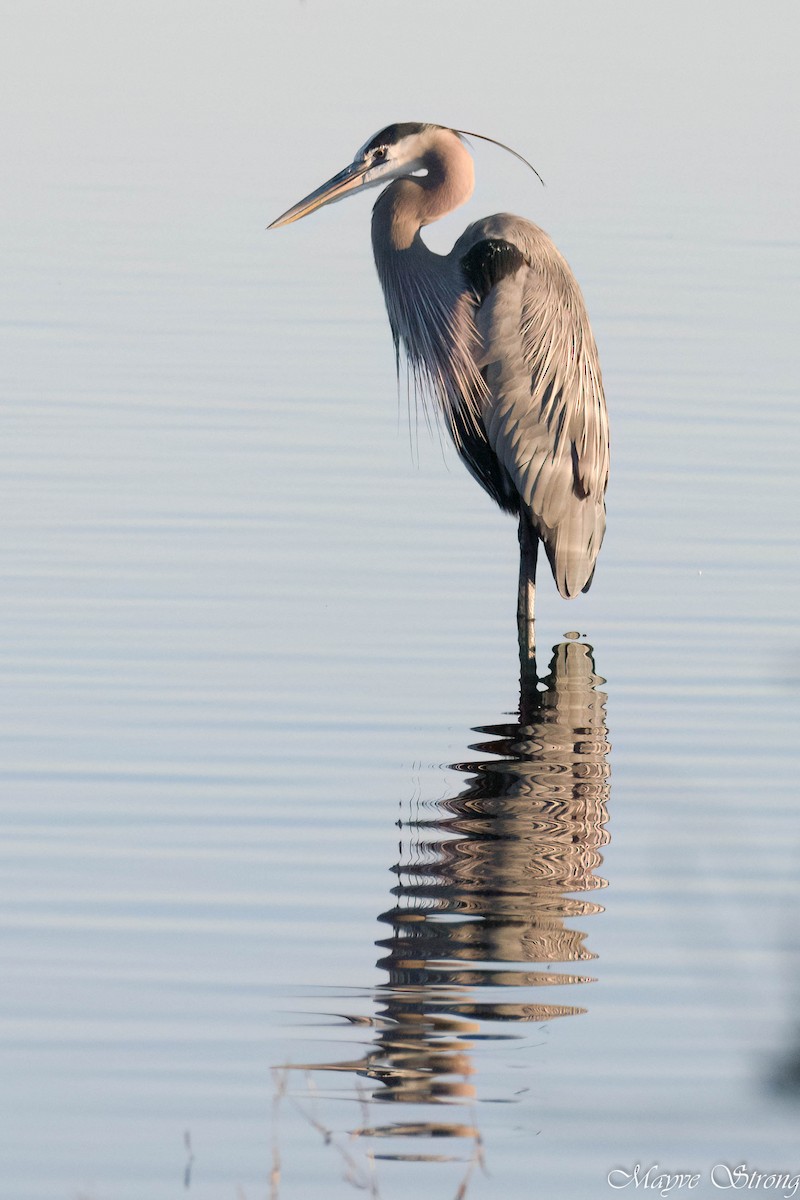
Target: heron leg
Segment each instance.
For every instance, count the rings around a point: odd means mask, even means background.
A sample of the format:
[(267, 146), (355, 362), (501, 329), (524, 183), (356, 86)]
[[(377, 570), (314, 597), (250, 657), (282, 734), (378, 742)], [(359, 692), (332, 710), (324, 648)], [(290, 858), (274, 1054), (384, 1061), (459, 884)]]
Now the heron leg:
[(535, 583), (538, 547), (538, 536), (525, 512), (520, 514), (519, 528), (520, 566), (517, 614), (520, 656), (523, 677), (532, 667), (535, 671), (535, 627), (534, 623)]

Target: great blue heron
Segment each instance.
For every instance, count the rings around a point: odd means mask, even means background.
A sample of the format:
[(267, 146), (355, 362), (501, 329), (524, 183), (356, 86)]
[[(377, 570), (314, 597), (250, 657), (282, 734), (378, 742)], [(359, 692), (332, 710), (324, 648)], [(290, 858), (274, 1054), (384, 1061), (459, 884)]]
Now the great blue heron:
[(446, 256), (432, 252), (420, 237), (420, 230), (468, 200), (474, 189), (474, 166), (460, 131), (428, 123), (398, 123), (382, 129), (358, 151), (353, 162), (274, 221), (269, 228), (283, 226), (351, 193), (391, 181), (374, 205), (372, 223), (373, 250), (397, 351), (402, 344), (415, 385), (436, 401), (465, 466), (502, 509), (519, 516), (520, 568), (518, 619), (522, 655), (533, 657), (535, 580), (538, 542), (543, 542), (559, 592), (567, 599), (590, 587), (605, 528), (605, 492), (608, 475), (608, 424), (597, 351), (580, 290), (570, 268), (549, 237), (532, 222), (507, 214), (496, 214), (470, 225)]

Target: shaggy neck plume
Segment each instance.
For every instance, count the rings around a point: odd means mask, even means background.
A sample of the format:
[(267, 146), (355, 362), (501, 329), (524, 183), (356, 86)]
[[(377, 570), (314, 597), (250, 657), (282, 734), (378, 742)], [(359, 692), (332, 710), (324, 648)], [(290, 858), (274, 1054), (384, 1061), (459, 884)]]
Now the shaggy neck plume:
[(435, 400), (458, 446), (465, 421), (475, 424), (485, 386), (475, 363), (475, 332), (470, 301), (464, 293), (461, 267), (449, 257), (432, 253), (420, 237), (420, 229), (464, 203), (473, 192), (474, 172), (471, 156), (452, 131), (437, 128), (435, 139), (421, 157), (427, 175), (399, 178), (382, 193), (373, 209), (372, 236), (375, 259), (397, 350), (403, 344), (416, 391)]

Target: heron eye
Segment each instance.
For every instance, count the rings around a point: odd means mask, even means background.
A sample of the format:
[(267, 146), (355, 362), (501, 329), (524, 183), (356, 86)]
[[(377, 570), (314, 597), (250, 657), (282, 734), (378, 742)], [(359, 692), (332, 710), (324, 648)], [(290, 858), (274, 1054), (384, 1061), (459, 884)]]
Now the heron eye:
[(381, 147), (377, 147), (373, 152), (373, 161), (381, 161), (386, 159), (387, 155), (387, 147), (383, 146)]

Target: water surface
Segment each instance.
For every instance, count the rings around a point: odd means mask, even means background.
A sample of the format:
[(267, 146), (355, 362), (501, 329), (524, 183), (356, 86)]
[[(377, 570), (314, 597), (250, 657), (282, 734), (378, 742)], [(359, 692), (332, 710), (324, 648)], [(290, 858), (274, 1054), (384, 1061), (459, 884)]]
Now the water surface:
[[(261, 17), (241, 9), (241, 25), (162, 18), (159, 56), (122, 8), (105, 25), (79, 4), (72, 44), (59, 22), (42, 26), (40, 53), (60, 80), (61, 46), (71, 46), (74, 84), (58, 107), (18, 80), (14, 141), (19, 168), (4, 230), (0, 777), (3, 1097), (1, 1194), (11, 1200), (351, 1196), (359, 1185), (382, 1197), (606, 1196), (608, 1171), (640, 1163), (703, 1175), (695, 1195), (710, 1195), (713, 1164), (797, 1170), (797, 819), (798, 626), (796, 342), (798, 257), (787, 159), (771, 174), (748, 122), (767, 112), (765, 147), (791, 106), (778, 38), (767, 90), (743, 71), (735, 82), (754, 103), (743, 126), (715, 102), (692, 111), (748, 144), (766, 183), (730, 191), (727, 158), (709, 149), (707, 174), (676, 96), (671, 131), (697, 175), (681, 174), (672, 140), (661, 140), (667, 164), (620, 154), (589, 196), (571, 176), (585, 120), (632, 139), (628, 107), (563, 109), (545, 195), (481, 157), (486, 184), (471, 215), (523, 204), (549, 226), (581, 277), (600, 346), (614, 432), (608, 532), (592, 592), (567, 606), (547, 579), (539, 590), (539, 685), (520, 692), (514, 628), (516, 532), (422, 423), (410, 430), (367, 243), (367, 205), (345, 205), (269, 237), (262, 228), (381, 124), (362, 89), (331, 97), (330, 128), (297, 113), (306, 151), (286, 149), (281, 172), (245, 152), (267, 127)], [(284, 10), (282, 88), (300, 36), (318, 55), (329, 17)], [(641, 102), (651, 115), (670, 108), (666, 83)], [(504, 136), (500, 109), (465, 124)], [(632, 25), (630, 48), (643, 54), (656, 34)], [(296, 145), (289, 119), (275, 131), (276, 149)], [(563, 17), (552, 35), (585, 48)], [(356, 8), (340, 18), (358, 44)]]

